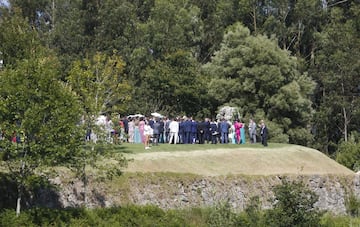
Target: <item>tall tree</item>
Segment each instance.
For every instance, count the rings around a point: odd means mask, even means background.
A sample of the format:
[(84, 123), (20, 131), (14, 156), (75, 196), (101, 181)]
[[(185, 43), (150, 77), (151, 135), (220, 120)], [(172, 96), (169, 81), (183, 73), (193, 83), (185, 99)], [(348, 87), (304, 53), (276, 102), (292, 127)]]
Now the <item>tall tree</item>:
[[(131, 97), (131, 87), (128, 83), (124, 71), (125, 64), (121, 57), (115, 52), (111, 56), (98, 52), (92, 58), (74, 62), (67, 79), (72, 89), (80, 98), (82, 105), (83, 120), (81, 125), (84, 130), (84, 135), (86, 130), (90, 130), (97, 135), (97, 140), (89, 140), (90, 144), (84, 144), (81, 150), (81, 156), (76, 161), (71, 163), (70, 167), (76, 170), (77, 176), (83, 181), (84, 195), (84, 203), (87, 207), (87, 186), (88, 180), (86, 168), (88, 165), (104, 171), (107, 176), (117, 175), (121, 174), (121, 168), (126, 166), (127, 161), (122, 154), (117, 153), (109, 147), (105, 148), (101, 145), (109, 139), (105, 134), (103, 126), (95, 123), (100, 114), (104, 114), (109, 116), (114, 113), (124, 112)], [(103, 164), (97, 161), (103, 157), (110, 158), (116, 162)], [(116, 124), (119, 122), (112, 122)]]
[(1, 18), (0, 19), (0, 27), (1, 25), (0, 34), (0, 50), (2, 53), (2, 59), (5, 67), (14, 67), (18, 61), (30, 58), (34, 50), (34, 46), (40, 45), (37, 34), (36, 30), (29, 26), (25, 19), (24, 19), (17, 13), (11, 13), (5, 10), (4, 10)]
[(336, 146), (329, 150), (328, 144), (337, 144), (341, 138), (347, 142), (350, 131), (358, 130), (360, 111), (359, 107), (360, 101), (360, 82), (359, 78), (360, 68), (360, 63), (357, 57), (360, 50), (360, 38), (359, 33), (360, 29), (358, 21), (359, 15), (359, 5), (353, 4), (350, 10), (351, 16), (345, 14), (343, 9), (339, 7), (332, 8), (330, 14), (330, 23), (327, 24), (323, 32), (318, 34), (319, 40), (317, 43), (319, 49), (315, 54), (315, 63), (312, 69), (312, 75), (317, 80), (319, 85), (316, 92), (317, 108), (318, 112), (315, 125), (317, 139), (323, 142), (324, 147), (320, 148), (326, 152), (331, 153), (336, 150)]
[(3, 140), (0, 140), (1, 160), (5, 162), (6, 166), (16, 181), (18, 186), (18, 195), (16, 213), (20, 214), (23, 193), (29, 183), (29, 181), (34, 174), (41, 172), (41, 168), (68, 163), (77, 153), (80, 143), (80, 131), (77, 125), (80, 119), (80, 105), (74, 95), (68, 87), (58, 80), (59, 76), (59, 65), (55, 56), (40, 47), (32, 46), (33, 53), (29, 59), (23, 59), (13, 68), (5, 68), (5, 70), (0, 72), (0, 127), (2, 131)]
[(122, 59), (115, 51), (112, 56), (110, 56), (97, 52), (92, 58), (81, 61), (75, 61), (70, 71), (68, 80), (72, 88), (81, 98), (86, 115), (90, 116), (92, 115), (97, 116), (101, 114), (116, 112), (122, 112), (126, 106), (131, 97), (129, 94), (131, 88), (127, 81), (126, 75), (124, 73), (125, 62)]
[(143, 82), (138, 91), (139, 97), (143, 97), (137, 101), (139, 106), (135, 107), (144, 112), (149, 113), (155, 111), (162, 111), (173, 115), (178, 114), (184, 114), (195, 115), (202, 107), (201, 103), (204, 99), (206, 92), (203, 80), (199, 71), (199, 67), (196, 59), (192, 57), (190, 53), (181, 50), (166, 56), (164, 60), (155, 61), (147, 67), (142, 76), (142, 80)]
[(242, 115), (252, 115), (260, 110), (264, 111), (266, 117), (279, 125), (285, 133), (290, 136), (290, 142), (295, 143), (306, 144), (310, 138), (309, 130), (306, 127), (311, 117), (311, 102), (308, 96), (312, 94), (314, 85), (313, 81), (305, 74), (299, 73), (297, 59), (290, 57), (288, 52), (280, 49), (274, 41), (260, 35), (256, 36), (251, 36), (249, 30), (240, 24), (234, 24), (226, 33), (220, 50), (216, 52), (211, 62), (204, 66), (204, 70), (207, 72), (211, 79), (209, 86), (209, 94), (221, 105), (228, 103), (241, 107)]

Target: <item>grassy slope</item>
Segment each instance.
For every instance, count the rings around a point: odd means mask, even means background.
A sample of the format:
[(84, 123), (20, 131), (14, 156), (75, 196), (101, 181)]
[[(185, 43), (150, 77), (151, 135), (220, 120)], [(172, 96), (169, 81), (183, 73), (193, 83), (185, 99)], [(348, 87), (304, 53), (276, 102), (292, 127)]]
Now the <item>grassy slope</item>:
[(258, 144), (254, 145), (249, 144), (245, 145), (176, 145), (162, 144), (149, 150), (144, 150), (143, 145), (137, 145), (127, 144), (122, 148), (128, 151), (127, 156), (134, 159), (129, 165), (125, 172), (165, 172), (190, 173), (208, 176), (212, 176), (233, 174), (256, 175), (296, 174), (307, 175), (320, 175), (324, 174), (345, 175), (351, 175), (355, 173), (316, 150), (296, 145), (272, 144), (265, 148)]

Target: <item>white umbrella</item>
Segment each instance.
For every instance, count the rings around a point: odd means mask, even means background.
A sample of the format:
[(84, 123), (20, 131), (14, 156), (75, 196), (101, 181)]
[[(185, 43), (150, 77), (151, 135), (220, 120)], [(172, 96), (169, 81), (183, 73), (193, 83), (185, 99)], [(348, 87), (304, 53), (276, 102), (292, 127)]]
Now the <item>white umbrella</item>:
[(144, 117), (144, 115), (140, 114), (136, 114), (132, 116), (136, 117)]
[(164, 116), (159, 113), (155, 112), (153, 113), (150, 114), (154, 117), (161, 118)]

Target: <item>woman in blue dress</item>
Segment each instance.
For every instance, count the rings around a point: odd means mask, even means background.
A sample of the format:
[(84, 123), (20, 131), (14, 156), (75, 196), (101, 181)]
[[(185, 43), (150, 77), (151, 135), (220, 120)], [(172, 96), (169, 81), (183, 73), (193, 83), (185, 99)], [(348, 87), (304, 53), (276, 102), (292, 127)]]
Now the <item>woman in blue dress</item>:
[(135, 118), (134, 127), (134, 143), (142, 143), (140, 131), (139, 126), (140, 121), (138, 117)]
[(246, 141), (245, 136), (245, 125), (246, 124), (242, 123), (241, 122), (242, 126), (240, 129), (241, 143), (241, 144), (245, 144)]

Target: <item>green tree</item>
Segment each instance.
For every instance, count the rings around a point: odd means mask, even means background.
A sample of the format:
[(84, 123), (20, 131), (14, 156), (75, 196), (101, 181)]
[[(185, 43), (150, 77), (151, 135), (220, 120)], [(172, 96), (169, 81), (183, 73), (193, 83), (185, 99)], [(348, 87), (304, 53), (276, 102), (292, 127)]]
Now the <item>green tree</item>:
[(202, 107), (202, 102), (206, 93), (204, 82), (199, 71), (198, 63), (196, 61), (188, 52), (182, 51), (178, 51), (170, 55), (167, 55), (163, 61), (155, 61), (143, 72), (142, 79), (142, 85), (139, 89), (138, 97), (142, 97), (142, 101), (138, 99), (138, 104), (141, 104), (136, 109), (147, 113), (155, 111), (160, 111), (174, 115), (177, 114), (184, 114), (195, 115)]
[(280, 49), (274, 41), (260, 35), (255, 36), (251, 36), (249, 30), (240, 24), (237, 24), (230, 27), (228, 31), (224, 36), (221, 48), (215, 55), (210, 63), (206, 64), (203, 68), (210, 79), (209, 86), (209, 95), (221, 105), (226, 103), (240, 107), (243, 116), (248, 116), (253, 115), (261, 110), (264, 112), (264, 116), (282, 129), (284, 133), (289, 134), (291, 143), (306, 144), (311, 138), (310, 132), (306, 127), (310, 121), (312, 112), (310, 96), (314, 87), (314, 82), (305, 74), (301, 74), (298, 68), (298, 63), (297, 59), (290, 56), (288, 52)]
[(342, 142), (339, 146), (336, 152), (336, 161), (350, 169), (356, 172), (360, 170), (360, 148), (359, 143), (355, 141), (353, 137), (352, 136), (350, 140), (346, 142)]
[(127, 104), (131, 97), (130, 95), (131, 87), (128, 82), (124, 71), (125, 63), (120, 56), (119, 57), (115, 51), (112, 56), (110, 56), (97, 52), (92, 58), (74, 62), (67, 79), (72, 88), (81, 98), (86, 115), (91, 116), (98, 116), (101, 114), (116, 112), (123, 112), (125, 109)]
[(321, 214), (315, 207), (314, 204), (318, 201), (318, 196), (314, 192), (307, 188), (303, 183), (299, 182), (289, 182), (286, 180), (282, 180), (282, 184), (275, 186), (274, 191), (275, 196), (272, 201), (274, 205), (272, 209), (267, 211), (266, 215), (265, 213), (266, 226), (275, 226), (279, 227), (286, 226), (319, 226)]
[(58, 80), (59, 76), (59, 64), (56, 58), (49, 52), (40, 47), (33, 46), (34, 51), (32, 57), (18, 62), (17, 66), (12, 69), (6, 69), (0, 72), (0, 127), (2, 131), (3, 140), (0, 140), (1, 158), (17, 183), (18, 187), (18, 195), (16, 213), (19, 214), (21, 209), (21, 201), (24, 191), (30, 183), (31, 178), (35, 173), (39, 174), (44, 167), (60, 165), (67, 163), (77, 154), (80, 144), (80, 131), (78, 125), (80, 118), (80, 106), (78, 101), (71, 90), (64, 84)]
[(360, 81), (358, 76), (360, 72), (360, 64), (357, 57), (360, 50), (360, 39), (359, 34), (360, 28), (357, 18), (360, 11), (358, 5), (353, 4), (351, 8), (346, 10), (350, 15), (346, 14), (342, 8), (336, 7), (330, 9), (330, 21), (325, 27), (323, 32), (317, 34), (318, 38), (317, 44), (318, 50), (315, 54), (315, 62), (310, 71), (312, 76), (318, 83), (317, 89), (315, 95), (317, 113), (314, 122), (315, 135), (317, 141), (322, 141), (323, 146), (319, 145), (319, 148), (325, 152), (331, 154), (336, 151), (336, 147), (340, 140), (347, 141), (351, 131), (358, 130), (360, 113), (359, 105), (360, 99)]
[[(110, 177), (121, 174), (121, 169), (128, 163), (122, 154), (116, 153), (114, 148), (109, 145), (105, 147), (104, 144), (110, 138), (106, 137), (103, 125), (95, 125), (96, 118), (103, 114), (109, 115), (113, 113), (123, 112), (127, 108), (127, 104), (131, 97), (130, 92), (132, 87), (128, 84), (124, 71), (125, 64), (121, 57), (114, 52), (112, 56), (100, 53), (96, 53), (92, 58), (74, 62), (73, 66), (67, 79), (72, 89), (80, 98), (82, 105), (83, 120), (81, 125), (83, 129), (83, 134), (85, 137), (85, 131), (90, 129), (98, 135), (98, 141), (90, 140), (90, 144), (83, 144), (81, 151), (81, 155), (68, 166), (76, 171), (78, 177), (83, 181), (84, 193), (84, 202), (87, 206), (87, 186), (88, 180), (86, 167), (90, 166), (98, 169), (100, 175), (105, 175), (105, 177)], [(113, 159), (112, 163), (98, 162), (104, 158)]]
[(2, 52), (2, 59), (5, 67), (14, 67), (18, 61), (22, 61), (23, 59), (27, 59), (31, 56), (33, 51), (34, 51), (33, 47), (39, 45), (40, 43), (38, 39), (37, 33), (34, 29), (29, 26), (27, 21), (20, 16), (18, 12), (11, 13), (5, 10), (3, 10), (0, 19), (0, 27), (1, 25), (0, 34), (0, 52)]
[(48, 22), (49, 22), (50, 18), (50, 16), (47, 11), (47, 6), (51, 4), (51, 0), (43, 0), (31, 1), (13, 0), (9, 0), (9, 2), (11, 6), (12, 9), (16, 8), (20, 9), (23, 18), (27, 18), (28, 22), (33, 26), (39, 27), (43, 19)]

